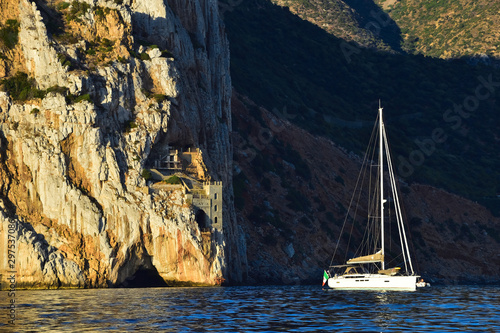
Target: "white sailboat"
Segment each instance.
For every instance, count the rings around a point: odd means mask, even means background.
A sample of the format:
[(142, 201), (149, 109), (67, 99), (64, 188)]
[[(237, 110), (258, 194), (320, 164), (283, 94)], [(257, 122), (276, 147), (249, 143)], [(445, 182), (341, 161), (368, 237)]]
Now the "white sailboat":
[[(407, 241), (396, 183), (382, 114), (383, 109), (379, 105), (378, 118), (373, 132), (370, 146), (378, 147), (378, 157), (375, 148), (372, 150), (368, 149), (360, 176), (342, 230), (345, 230), (346, 223), (350, 218), (353, 225), (356, 218), (356, 212), (361, 208), (356, 208), (353, 213), (351, 207), (356, 195), (358, 199), (368, 199), (367, 217), (366, 219), (368, 227), (365, 231), (362, 243), (356, 252), (354, 258), (348, 260), (342, 265), (331, 266), (340, 243), (340, 236), (328, 273), (325, 271), (324, 284), (326, 279), (330, 288), (337, 289), (369, 289), (392, 290), (415, 290), (418, 277), (414, 270)], [(387, 263), (384, 234), (386, 207), (392, 215), (395, 215), (401, 243), (397, 247), (402, 253), (397, 255), (392, 254), (393, 260)], [(375, 181), (376, 185), (371, 188), (369, 192), (374, 192), (367, 197), (356, 193), (360, 191), (361, 184), (365, 183), (363, 174)], [(384, 192), (384, 183), (388, 179), (391, 191), (387, 193)], [(385, 267), (394, 262), (402, 267)], [(375, 168), (377, 172), (372, 172), (370, 168)], [(384, 172), (388, 173), (388, 177), (384, 177)]]

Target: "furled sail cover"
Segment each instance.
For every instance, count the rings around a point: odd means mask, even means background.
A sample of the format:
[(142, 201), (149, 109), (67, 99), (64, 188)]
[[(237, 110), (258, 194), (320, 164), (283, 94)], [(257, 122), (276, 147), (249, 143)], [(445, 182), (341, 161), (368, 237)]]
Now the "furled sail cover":
[(380, 274), (383, 274), (391, 276), (396, 275), (400, 269), (400, 267), (394, 267), (394, 268), (382, 270), (378, 270), (379, 275)]
[(381, 250), (377, 252), (376, 253), (364, 256), (353, 258), (347, 261), (347, 264), (357, 264), (372, 263), (381, 262), (384, 260), (384, 256), (382, 255)]

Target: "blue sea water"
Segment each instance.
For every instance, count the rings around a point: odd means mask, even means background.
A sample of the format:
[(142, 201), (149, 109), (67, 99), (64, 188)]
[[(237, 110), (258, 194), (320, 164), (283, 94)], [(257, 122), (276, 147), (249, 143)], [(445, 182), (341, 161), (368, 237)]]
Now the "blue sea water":
[(324, 289), (319, 286), (262, 286), (257, 287), (111, 289), (16, 291), (15, 325), (8, 324), (8, 294), (4, 291), (0, 292), (0, 332), (7, 332), (241, 332), (472, 332), (500, 332), (500, 286), (437, 286), (419, 289), (415, 292), (387, 291), (337, 291)]

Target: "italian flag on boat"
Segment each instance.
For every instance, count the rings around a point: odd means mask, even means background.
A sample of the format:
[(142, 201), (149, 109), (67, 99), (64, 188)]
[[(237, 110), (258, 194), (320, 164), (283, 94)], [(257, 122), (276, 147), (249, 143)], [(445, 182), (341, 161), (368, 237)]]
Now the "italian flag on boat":
[(329, 277), (326, 271), (324, 271), (323, 279), (323, 283), (322, 286), (324, 286), (327, 281)]

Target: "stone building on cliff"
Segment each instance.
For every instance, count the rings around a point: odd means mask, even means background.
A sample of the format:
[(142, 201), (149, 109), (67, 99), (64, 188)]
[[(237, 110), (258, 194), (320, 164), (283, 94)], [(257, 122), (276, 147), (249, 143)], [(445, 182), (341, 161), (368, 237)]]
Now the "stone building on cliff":
[[(187, 201), (191, 203), (196, 215), (196, 220), (201, 230), (206, 231), (213, 228), (222, 233), (223, 211), (222, 201), (223, 195), (223, 186), (221, 181), (203, 181), (208, 178), (205, 172), (206, 168), (203, 162), (200, 149), (194, 148), (181, 149), (168, 146), (165, 154), (152, 162), (155, 168), (151, 170), (153, 179), (157, 181), (164, 181), (173, 175), (177, 176), (180, 180), (182, 189)], [(155, 184), (155, 188), (161, 188), (161, 183)]]
[(196, 221), (202, 230), (212, 227), (222, 233), (223, 218), (222, 191), (223, 187), (222, 182), (218, 182), (207, 182), (203, 184), (203, 188), (204, 189), (185, 194), (187, 195), (187, 200), (192, 202), (192, 204), (196, 212)]

